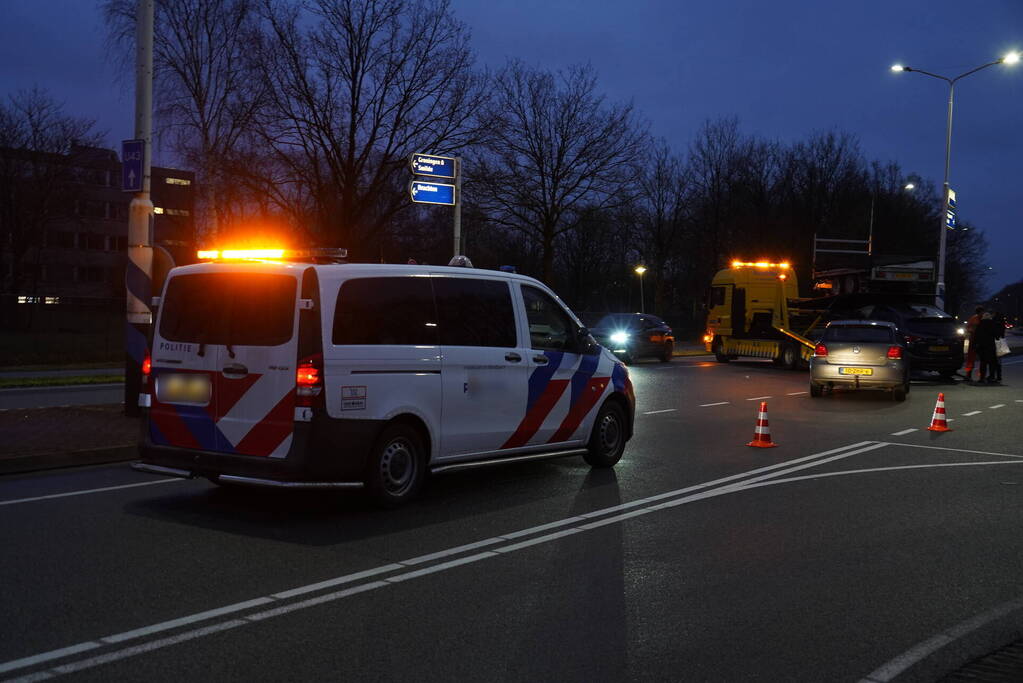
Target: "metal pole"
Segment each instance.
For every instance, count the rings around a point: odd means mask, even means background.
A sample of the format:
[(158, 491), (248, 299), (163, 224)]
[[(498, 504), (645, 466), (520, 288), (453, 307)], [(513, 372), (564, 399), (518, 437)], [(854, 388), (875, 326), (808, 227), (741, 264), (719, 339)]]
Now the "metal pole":
[(945, 271), (947, 232), (946, 220), (947, 220), (949, 194), (950, 154), (952, 130), (954, 91), (954, 81), (950, 81), (947, 116), (946, 142), (942, 209), (939, 213), (939, 224), (940, 228), (939, 239), (938, 270), (937, 277), (935, 303), (939, 309), (944, 310), (945, 300)]
[(641, 297), (641, 313), (645, 313), (645, 304), (643, 284), (643, 274), (641, 273), (639, 277), (640, 281)]
[(126, 415), (139, 415), (138, 398), (141, 387), (141, 366), (148, 350), (152, 313), (150, 308), (153, 254), (151, 243), (151, 225), (153, 206), (150, 196), (152, 122), (152, 93), (154, 0), (138, 0), (136, 20), (136, 73), (135, 138), (144, 140), (142, 191), (134, 195), (129, 207), (128, 244), (128, 261), (126, 273), (127, 309), (124, 406)]
[(455, 157), (455, 193), (454, 216), (454, 256), (457, 257), (462, 253), (461, 242), (461, 228), (462, 182), (461, 157)]

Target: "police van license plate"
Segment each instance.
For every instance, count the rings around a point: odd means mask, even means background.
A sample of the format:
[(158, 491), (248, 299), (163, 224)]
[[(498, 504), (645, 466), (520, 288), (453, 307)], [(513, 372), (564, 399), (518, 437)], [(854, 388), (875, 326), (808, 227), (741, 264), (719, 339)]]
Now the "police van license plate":
[(839, 373), (845, 375), (855, 375), (868, 376), (873, 374), (873, 368), (843, 367), (839, 367)]
[(211, 396), (211, 384), (209, 376), (205, 374), (168, 373), (157, 376), (157, 399), (164, 403), (186, 403), (203, 405), (208, 404)]

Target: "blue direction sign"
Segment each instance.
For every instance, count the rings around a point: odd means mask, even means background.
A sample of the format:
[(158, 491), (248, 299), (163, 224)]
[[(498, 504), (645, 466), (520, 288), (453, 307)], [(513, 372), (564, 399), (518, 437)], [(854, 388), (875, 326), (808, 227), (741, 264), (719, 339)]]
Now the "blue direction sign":
[(145, 147), (145, 141), (140, 139), (124, 140), (122, 144), (122, 190), (126, 192), (143, 192), (143, 171)]
[(409, 187), (410, 195), (413, 202), (420, 203), (451, 205), (455, 205), (455, 186), (450, 184), (446, 184), (422, 181), (412, 181)]
[(456, 178), (456, 158), (418, 153), (411, 154), (411, 169), (413, 174), (452, 179)]
[(957, 225), (956, 212), (950, 209), (946, 213), (946, 226), (949, 228), (955, 228)]

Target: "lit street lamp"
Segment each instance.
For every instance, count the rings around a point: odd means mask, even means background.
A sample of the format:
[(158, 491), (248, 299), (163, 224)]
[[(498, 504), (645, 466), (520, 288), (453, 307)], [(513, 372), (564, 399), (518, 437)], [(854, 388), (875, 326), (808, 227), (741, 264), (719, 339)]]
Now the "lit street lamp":
[(949, 206), (949, 176), (954, 90), (955, 83), (963, 78), (991, 66), (999, 64), (1013, 65), (1020, 61), (1020, 52), (1011, 52), (997, 60), (984, 64), (952, 78), (895, 63), (890, 69), (894, 72), (913, 72), (945, 81), (949, 86), (949, 95), (947, 111), (946, 141), (942, 207), (939, 216), (940, 223), (938, 265), (935, 299), (937, 307), (943, 309), (944, 305), (945, 283), (946, 223)]
[(643, 288), (643, 276), (647, 269), (644, 265), (639, 265), (634, 268), (634, 272), (639, 275), (640, 286), (641, 294), (641, 308), (640, 312), (643, 313), (645, 312), (645, 306)]

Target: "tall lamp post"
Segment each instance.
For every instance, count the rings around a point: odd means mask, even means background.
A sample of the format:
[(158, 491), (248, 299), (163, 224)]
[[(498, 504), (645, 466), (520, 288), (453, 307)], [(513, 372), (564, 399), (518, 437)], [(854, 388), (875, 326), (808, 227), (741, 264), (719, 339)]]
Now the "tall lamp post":
[(643, 276), (647, 269), (644, 265), (639, 265), (634, 268), (634, 272), (639, 276), (641, 297), (641, 308), (640, 312), (645, 314), (645, 307), (643, 287)]
[(949, 208), (949, 177), (954, 91), (956, 82), (985, 68), (999, 64), (1016, 64), (1020, 59), (1020, 52), (1011, 52), (996, 60), (979, 66), (952, 78), (895, 63), (890, 69), (894, 72), (913, 72), (945, 81), (949, 86), (949, 96), (947, 108), (947, 116), (945, 158), (942, 207), (939, 213), (940, 228), (939, 237), (938, 270), (936, 283), (935, 302), (938, 308), (943, 309), (945, 292), (946, 228), (947, 213)]

